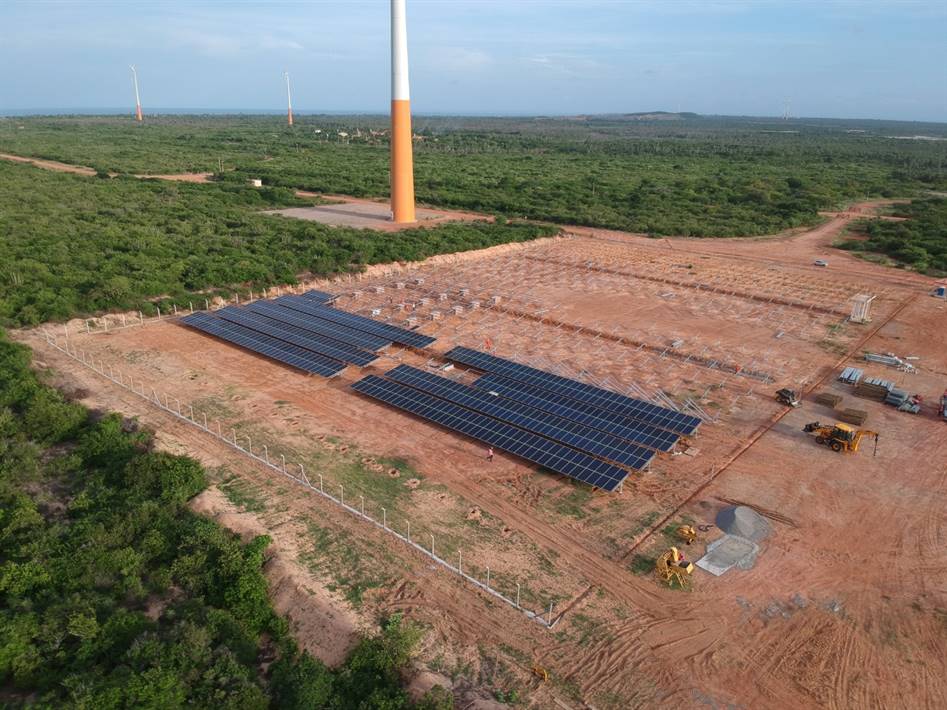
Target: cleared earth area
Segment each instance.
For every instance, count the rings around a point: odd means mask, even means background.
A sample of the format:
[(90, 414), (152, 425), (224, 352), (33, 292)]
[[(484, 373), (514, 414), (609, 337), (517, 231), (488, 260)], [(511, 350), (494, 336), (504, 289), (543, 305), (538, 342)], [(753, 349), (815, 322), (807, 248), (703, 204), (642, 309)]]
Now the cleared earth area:
[[(216, 474), (215, 492), (202, 509), (273, 536), (283, 580), (294, 565), (317, 594), (288, 594), (298, 632), (317, 651), (326, 628), (349, 629), (378, 611), (401, 609), (433, 629), (422, 657), (429, 669), (484, 688), (520, 688), (534, 707), (738, 706), (747, 708), (947, 706), (947, 513), (947, 426), (933, 410), (947, 382), (945, 302), (926, 296), (930, 280), (832, 253), (829, 270), (811, 266), (851, 218), (842, 214), (806, 234), (754, 241), (651, 240), (604, 230), (564, 230), (560, 238), (369, 269), (357, 278), (305, 285), (336, 293), (338, 308), (412, 327), (438, 340), (425, 352), (390, 346), (374, 364), (328, 380), (303, 375), (181, 326), (174, 318), (124, 328), (114, 315), (107, 333), (70, 329), (69, 344), (149, 390), (163, 393), (276, 459), (298, 462), (374, 512), (452, 560), (462, 554), (464, 569), (510, 595), (519, 584), (524, 608), (554, 611), (551, 631), (463, 582), (372, 526), (364, 524), (76, 363), (48, 344), (41, 329), (19, 334), (90, 405), (138, 416), (157, 429), (167, 445), (200, 457)], [(476, 348), (590, 383), (667, 401), (705, 418), (698, 434), (631, 477), (617, 494), (598, 492), (500, 453), (488, 462), (482, 445), (353, 393), (351, 383), (403, 363), (426, 369), (445, 363), (440, 356), (456, 344)], [(689, 590), (670, 589), (653, 575), (654, 559), (675, 543), (694, 561), (723, 533), (712, 524), (722, 508), (747, 504), (768, 519), (772, 529), (751, 569), (733, 569), (718, 577), (695, 569)], [(834, 422), (836, 414), (811, 398), (828, 390), (869, 415), (865, 427), (882, 435), (853, 454), (835, 453), (801, 430), (810, 421)], [(834, 378), (849, 363), (925, 397), (916, 416), (858, 397)], [(860, 361), (864, 350), (916, 357), (912, 374)], [(871, 323), (850, 323), (851, 297), (874, 294)], [(780, 386), (804, 392), (803, 406), (789, 410), (772, 397)], [(687, 547), (673, 535), (680, 524), (699, 527), (699, 539)], [(537, 680), (534, 664), (549, 670), (550, 682)], [(457, 367), (449, 376), (468, 382), (471, 375)]]

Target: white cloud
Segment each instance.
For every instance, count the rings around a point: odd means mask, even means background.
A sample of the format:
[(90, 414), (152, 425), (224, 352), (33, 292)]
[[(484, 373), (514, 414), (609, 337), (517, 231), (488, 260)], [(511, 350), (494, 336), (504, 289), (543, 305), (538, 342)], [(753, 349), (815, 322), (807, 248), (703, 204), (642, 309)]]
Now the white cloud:
[(590, 57), (576, 54), (552, 53), (541, 53), (526, 57), (526, 61), (533, 66), (537, 66), (556, 74), (572, 77), (586, 76), (601, 71), (607, 67), (602, 63)]
[(495, 59), (489, 54), (481, 50), (458, 47), (447, 47), (445, 48), (436, 48), (432, 51), (433, 59), (432, 65), (451, 71), (465, 71), (478, 70), (492, 65)]

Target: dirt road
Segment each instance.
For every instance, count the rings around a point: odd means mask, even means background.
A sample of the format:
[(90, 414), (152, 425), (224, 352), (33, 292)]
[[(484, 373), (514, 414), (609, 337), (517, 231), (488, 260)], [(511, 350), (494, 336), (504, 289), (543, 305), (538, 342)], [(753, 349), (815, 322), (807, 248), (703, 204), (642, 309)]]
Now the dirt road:
[[(97, 171), (91, 167), (73, 165), (56, 161), (19, 156), (10, 154), (0, 153), (0, 159), (16, 162), (30, 164), (36, 167), (59, 172), (63, 172), (90, 177), (97, 175)], [(135, 177), (146, 179), (157, 179), (171, 181), (178, 181), (198, 183), (208, 183), (213, 173), (205, 172), (203, 173), (159, 174), (136, 174)], [(120, 173), (108, 173), (110, 177), (115, 177)]]

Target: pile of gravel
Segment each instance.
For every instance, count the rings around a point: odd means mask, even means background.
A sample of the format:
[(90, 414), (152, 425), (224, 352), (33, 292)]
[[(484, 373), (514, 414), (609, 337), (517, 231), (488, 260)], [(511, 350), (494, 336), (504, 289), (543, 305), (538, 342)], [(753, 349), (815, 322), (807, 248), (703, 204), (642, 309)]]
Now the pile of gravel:
[(721, 530), (728, 534), (738, 536), (758, 543), (770, 535), (771, 529), (767, 520), (750, 507), (744, 506), (731, 506), (721, 510), (716, 517), (715, 523)]

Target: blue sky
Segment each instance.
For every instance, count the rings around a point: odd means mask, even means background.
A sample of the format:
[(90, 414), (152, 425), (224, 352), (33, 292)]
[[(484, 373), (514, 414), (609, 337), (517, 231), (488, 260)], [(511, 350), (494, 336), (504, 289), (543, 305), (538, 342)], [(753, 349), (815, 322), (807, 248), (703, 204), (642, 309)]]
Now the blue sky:
[[(789, 98), (793, 115), (947, 121), (947, 2), (758, 0), (407, 0), (412, 99), (414, 113), (559, 114), (678, 110), (712, 114), (779, 115)], [(138, 65), (144, 108), (281, 109), (284, 105), (282, 70), (289, 70), (294, 84), (294, 106), (301, 111), (386, 111), (389, 98), (388, 0), (338, 0), (334, 2), (27, 2), (0, 0), (0, 112), (20, 109), (118, 107), (134, 104), (128, 63)]]

